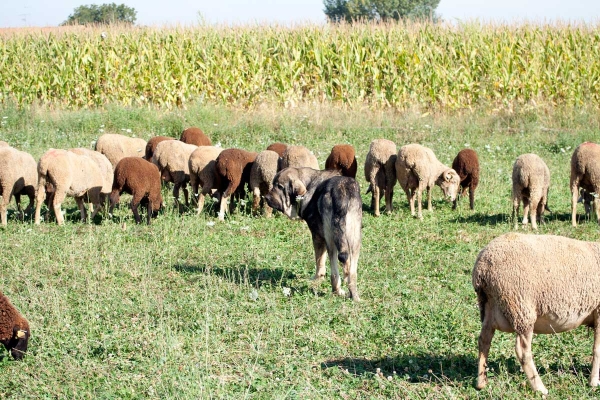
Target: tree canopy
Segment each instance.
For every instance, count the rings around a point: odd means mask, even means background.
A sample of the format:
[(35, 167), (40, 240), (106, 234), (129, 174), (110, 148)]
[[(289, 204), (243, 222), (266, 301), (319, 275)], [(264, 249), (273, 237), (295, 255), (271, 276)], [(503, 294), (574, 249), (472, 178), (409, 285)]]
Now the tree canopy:
[(75, 8), (73, 14), (69, 15), (68, 19), (60, 25), (74, 25), (101, 24), (124, 23), (134, 24), (135, 23), (137, 11), (133, 8), (122, 4), (118, 5), (114, 3), (109, 4), (95, 5), (83, 5)]
[(324, 0), (324, 11), (328, 19), (335, 22), (343, 21), (350, 22), (361, 20), (370, 20), (383, 21), (407, 19), (436, 19), (435, 12), (440, 0)]

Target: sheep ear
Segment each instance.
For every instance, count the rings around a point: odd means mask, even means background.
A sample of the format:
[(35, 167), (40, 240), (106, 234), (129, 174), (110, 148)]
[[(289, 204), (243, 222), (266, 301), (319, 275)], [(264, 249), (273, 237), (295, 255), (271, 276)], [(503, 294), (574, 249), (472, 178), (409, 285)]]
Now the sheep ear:
[(306, 192), (306, 188), (302, 181), (299, 180), (299, 179), (295, 179), (291, 181), (292, 190), (295, 196), (303, 196)]
[(452, 175), (450, 171), (449, 171), (445, 173), (445, 180), (448, 182), (450, 182), (452, 178)]
[(22, 330), (17, 330), (16, 335), (17, 338), (21, 339), (26, 337), (26, 331)]

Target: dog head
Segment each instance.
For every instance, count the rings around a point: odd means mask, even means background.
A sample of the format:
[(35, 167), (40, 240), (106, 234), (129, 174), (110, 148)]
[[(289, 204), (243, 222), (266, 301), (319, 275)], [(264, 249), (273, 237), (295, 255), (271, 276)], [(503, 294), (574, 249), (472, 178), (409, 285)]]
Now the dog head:
[(286, 168), (275, 175), (273, 182), (273, 187), (265, 197), (267, 204), (271, 207), (283, 213), (291, 219), (299, 218), (299, 211), (301, 202), (307, 191), (305, 184), (300, 178), (299, 171), (295, 168)]
[(436, 184), (441, 188), (443, 192), (445, 197), (449, 197), (451, 201), (455, 200), (459, 189), (460, 183), (460, 177), (454, 169), (447, 169), (437, 178)]

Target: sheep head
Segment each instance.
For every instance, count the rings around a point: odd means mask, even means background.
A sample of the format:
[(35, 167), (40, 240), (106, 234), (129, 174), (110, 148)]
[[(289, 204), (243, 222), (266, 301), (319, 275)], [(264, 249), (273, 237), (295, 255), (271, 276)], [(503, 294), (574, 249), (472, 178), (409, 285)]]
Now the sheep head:
[(446, 169), (439, 176), (437, 180), (436, 179), (436, 184), (441, 188), (443, 192), (445, 197), (449, 197), (451, 201), (455, 200), (458, 193), (459, 188), (460, 184), (460, 178), (457, 172), (453, 169)]
[(30, 336), (30, 332), (28, 326), (26, 327), (15, 326), (12, 332), (12, 336), (7, 340), (3, 340), (1, 341), (7, 350), (9, 350), (12, 356), (16, 360), (21, 360), (24, 356), (26, 352), (28, 344), (28, 340)]

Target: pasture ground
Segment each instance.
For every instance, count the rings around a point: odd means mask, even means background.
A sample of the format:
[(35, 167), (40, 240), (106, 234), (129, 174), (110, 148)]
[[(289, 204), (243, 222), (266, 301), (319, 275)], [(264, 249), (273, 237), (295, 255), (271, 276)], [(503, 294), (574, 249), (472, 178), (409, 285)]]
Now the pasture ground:
[[(356, 146), (365, 213), (358, 285), (363, 301), (357, 304), (331, 295), (328, 282), (315, 286), (308, 280), (314, 272), (313, 252), (308, 227), (279, 215), (271, 219), (251, 217), (246, 207), (220, 224), (211, 205), (198, 217), (192, 208), (178, 212), (165, 188), (166, 207), (150, 227), (135, 225), (125, 197), (112, 219), (97, 217), (93, 224), (81, 224), (73, 201), (66, 202), (67, 222), (63, 228), (47, 222), (35, 227), (30, 220), (19, 222), (11, 212), (8, 227), (0, 231), (0, 288), (32, 323), (31, 347), (24, 362), (13, 362), (5, 352), (0, 358), (0, 398), (287, 398), (310, 399), (333, 398), (535, 398), (514, 356), (514, 336), (497, 332), (491, 346), (489, 387), (478, 393), (474, 388), (480, 321), (470, 275), (478, 251), (495, 237), (512, 229), (509, 219), (512, 163), (518, 155), (533, 152), (541, 156), (551, 169), (550, 209), (539, 232), (596, 241), (600, 238), (597, 224), (583, 219), (583, 206), (578, 207), (582, 222), (576, 229), (570, 226), (569, 160), (574, 148), (584, 140), (600, 141), (600, 116), (596, 109), (475, 112), (449, 116), (311, 107), (290, 110), (267, 107), (253, 111), (205, 106), (173, 111), (109, 107), (103, 111), (19, 110), (9, 106), (0, 109), (0, 138), (38, 158), (49, 148), (90, 147), (102, 130), (147, 138), (162, 134), (177, 136), (183, 127), (197, 125), (224, 147), (241, 147), (258, 151), (275, 141), (306, 145), (315, 152), (322, 166), (333, 144), (348, 143)], [(472, 213), (465, 198), (455, 212), (434, 188), (434, 213), (425, 212), (423, 222), (410, 217), (405, 196), (396, 185), (393, 215), (371, 216), (362, 168), (371, 139), (389, 138), (399, 145), (417, 141), (432, 148), (440, 160), (449, 165), (458, 151), (468, 145), (479, 153), (483, 174)], [(552, 398), (591, 398), (598, 394), (587, 386), (591, 363), (593, 334), (581, 327), (566, 334), (534, 337), (534, 359)]]

